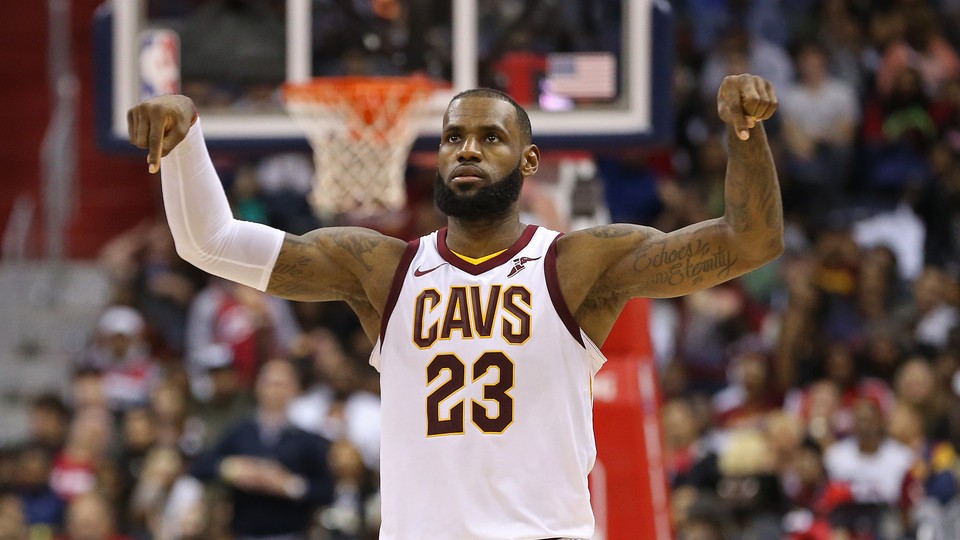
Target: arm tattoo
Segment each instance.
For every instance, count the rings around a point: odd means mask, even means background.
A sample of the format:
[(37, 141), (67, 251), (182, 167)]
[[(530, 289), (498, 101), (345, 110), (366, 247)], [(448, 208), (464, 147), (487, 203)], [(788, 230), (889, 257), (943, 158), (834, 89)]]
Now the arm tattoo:
[(300, 242), (285, 242), (281, 250), (271, 276), (268, 289), (271, 293), (288, 297), (294, 297), (306, 295), (312, 292), (311, 286), (314, 282), (314, 272), (311, 268), (312, 262), (309, 256), (305, 253), (307, 246)]
[(722, 246), (716, 247), (701, 239), (696, 239), (684, 244), (667, 246), (667, 240), (659, 240), (648, 243), (636, 251), (633, 267), (636, 272), (645, 274), (645, 280), (651, 285), (665, 285), (678, 286), (685, 283), (697, 285), (703, 282), (706, 276), (722, 280), (728, 279), (738, 259), (734, 254)]
[(764, 130), (755, 128), (747, 141), (739, 141), (732, 128), (728, 128), (728, 144), (729, 152), (725, 188), (725, 219), (735, 233), (747, 235), (741, 241), (743, 250), (750, 252), (760, 252), (769, 245), (764, 240), (771, 236), (782, 237), (782, 210), (780, 192), (775, 168)]
[(608, 226), (600, 226), (590, 229), (589, 232), (593, 237), (604, 239), (625, 237), (637, 232), (635, 228), (628, 226), (606, 225)]
[(732, 228), (737, 232), (750, 232), (753, 228), (753, 223), (751, 209), (747, 201), (735, 201), (727, 199), (726, 204), (727, 216)]
[(361, 264), (367, 272), (373, 272), (373, 267), (367, 258), (384, 239), (373, 236), (360, 235), (353, 231), (345, 230), (335, 232), (330, 236), (336, 245), (347, 252)]

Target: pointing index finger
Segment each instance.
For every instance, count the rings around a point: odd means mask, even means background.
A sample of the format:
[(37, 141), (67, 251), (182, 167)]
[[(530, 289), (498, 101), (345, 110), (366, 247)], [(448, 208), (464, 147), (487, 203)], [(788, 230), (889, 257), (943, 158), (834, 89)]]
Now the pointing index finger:
[(163, 147), (163, 138), (167, 127), (168, 115), (164, 114), (163, 118), (151, 118), (149, 129), (148, 142), (148, 154), (147, 159), (150, 173), (155, 173), (159, 171), (161, 158)]

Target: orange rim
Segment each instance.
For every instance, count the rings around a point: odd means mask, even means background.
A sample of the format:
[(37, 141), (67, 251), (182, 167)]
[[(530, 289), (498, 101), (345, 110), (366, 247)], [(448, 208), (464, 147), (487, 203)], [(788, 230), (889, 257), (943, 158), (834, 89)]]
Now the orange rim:
[(381, 102), (388, 97), (398, 97), (402, 104), (408, 103), (411, 99), (423, 97), (441, 85), (423, 76), (398, 77), (373, 77), (348, 76), (344, 77), (322, 77), (299, 83), (284, 83), (283, 88), (284, 99), (289, 103), (336, 104), (347, 102)]

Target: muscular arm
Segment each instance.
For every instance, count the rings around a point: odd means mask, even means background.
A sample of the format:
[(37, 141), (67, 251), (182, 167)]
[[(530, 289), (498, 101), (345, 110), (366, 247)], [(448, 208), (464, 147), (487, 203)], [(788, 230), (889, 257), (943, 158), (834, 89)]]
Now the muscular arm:
[(165, 208), (178, 253), (187, 261), (208, 272), (285, 298), (304, 301), (345, 300), (356, 310), (368, 334), (374, 336), (394, 272), (406, 245), (403, 241), (386, 237), (372, 230), (353, 228), (322, 229), (302, 236), (290, 235), (264, 225), (240, 221), (233, 218), (217, 174), (210, 159), (190, 100), (183, 96), (162, 96), (133, 107), (128, 115), (131, 142), (149, 151), (147, 160), (152, 173), (161, 170)]
[(404, 242), (368, 229), (353, 227), (322, 228), (298, 237), (287, 233), (270, 277), (267, 292), (283, 298), (305, 301), (343, 300), (353, 303), (368, 300), (378, 308), (384, 304), (394, 272), (406, 246)]
[[(748, 112), (737, 117), (721, 110), (721, 117), (728, 121), (728, 162), (725, 181), (725, 212), (722, 217), (697, 223), (671, 233), (664, 233), (648, 227), (625, 224), (588, 229), (564, 237), (558, 244), (558, 268), (565, 279), (562, 285), (567, 303), (589, 335), (591, 327), (602, 341), (626, 300), (633, 297), (670, 297), (684, 295), (719, 284), (756, 268), (779, 256), (783, 248), (782, 208), (775, 167), (762, 125), (749, 117), (768, 118), (777, 104), (772, 95), (758, 98), (773, 103), (758, 112), (752, 101), (753, 86), (735, 86), (737, 105)], [(723, 94), (722, 86), (719, 100), (733, 100), (732, 96)], [(750, 135), (744, 140), (745, 130)]]
[(380, 328), (380, 321), (395, 271), (407, 244), (401, 240), (383, 235), (373, 230), (353, 227), (319, 229), (301, 236), (286, 234), (265, 291), (281, 298), (300, 301), (345, 300), (357, 315), (364, 330), (371, 342), (376, 342)]

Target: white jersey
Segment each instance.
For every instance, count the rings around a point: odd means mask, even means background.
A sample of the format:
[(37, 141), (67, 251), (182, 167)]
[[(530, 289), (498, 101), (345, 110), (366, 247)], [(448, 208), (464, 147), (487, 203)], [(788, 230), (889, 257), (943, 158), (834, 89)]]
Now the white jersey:
[(382, 540), (527, 540), (551, 538), (590, 538), (595, 530), (587, 482), (596, 454), (592, 418), (592, 379), (606, 359), (575, 322), (562, 297), (556, 273), (556, 232), (529, 225), (518, 241), (506, 251), (478, 265), (467, 262), (446, 248), (445, 229), (411, 242), (396, 273), (371, 363), (381, 372), (382, 412), (381, 474)]

